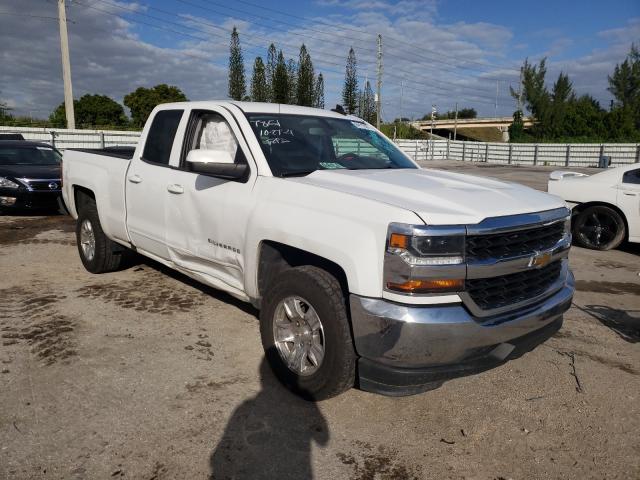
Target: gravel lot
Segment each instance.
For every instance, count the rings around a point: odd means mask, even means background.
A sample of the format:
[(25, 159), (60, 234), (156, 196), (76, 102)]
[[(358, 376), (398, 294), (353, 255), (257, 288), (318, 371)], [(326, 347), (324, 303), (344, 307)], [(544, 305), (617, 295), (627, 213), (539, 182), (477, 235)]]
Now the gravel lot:
[[(522, 358), (485, 373), (448, 382), (438, 390), (412, 397), (386, 398), (353, 389), (338, 398), (316, 404), (301, 401), (280, 387), (264, 365), (255, 310), (224, 294), (199, 285), (149, 261), (112, 274), (92, 275), (83, 269), (76, 250), (72, 222), (68, 217), (4, 217), (0, 221), (0, 477), (26, 479), (188, 478), (200, 480), (235, 467), (247, 474), (237, 478), (408, 479), (640, 478), (640, 247), (628, 245), (612, 252), (595, 252), (574, 248), (570, 256), (579, 289), (560, 333)], [(433, 166), (517, 181), (544, 189), (549, 170), (437, 162)]]

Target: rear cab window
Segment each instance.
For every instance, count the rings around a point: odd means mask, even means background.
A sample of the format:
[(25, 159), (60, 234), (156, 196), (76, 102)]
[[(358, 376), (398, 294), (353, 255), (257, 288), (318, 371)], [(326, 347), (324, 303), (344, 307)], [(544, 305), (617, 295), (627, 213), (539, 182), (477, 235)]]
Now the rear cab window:
[(168, 166), (174, 141), (178, 127), (184, 111), (182, 110), (161, 110), (154, 117), (147, 136), (142, 157), (144, 161), (160, 165)]

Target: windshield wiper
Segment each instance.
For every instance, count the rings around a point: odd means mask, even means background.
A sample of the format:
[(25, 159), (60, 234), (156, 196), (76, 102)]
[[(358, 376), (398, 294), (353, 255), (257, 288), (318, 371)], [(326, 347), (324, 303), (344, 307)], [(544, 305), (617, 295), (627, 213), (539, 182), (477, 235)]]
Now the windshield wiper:
[(314, 169), (312, 170), (303, 170), (295, 171), (283, 172), (278, 175), (282, 178), (297, 176), (305, 176), (310, 174), (320, 169)]

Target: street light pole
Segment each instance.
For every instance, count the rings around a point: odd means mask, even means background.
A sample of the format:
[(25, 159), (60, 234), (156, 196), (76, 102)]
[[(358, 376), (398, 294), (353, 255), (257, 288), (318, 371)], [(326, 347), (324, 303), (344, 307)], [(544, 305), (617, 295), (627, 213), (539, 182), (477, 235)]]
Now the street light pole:
[(67, 124), (67, 128), (71, 129), (75, 129), (75, 120), (71, 76), (71, 71), (69, 53), (65, 0), (58, 0), (58, 10), (60, 37), (62, 64), (64, 89), (65, 108)]

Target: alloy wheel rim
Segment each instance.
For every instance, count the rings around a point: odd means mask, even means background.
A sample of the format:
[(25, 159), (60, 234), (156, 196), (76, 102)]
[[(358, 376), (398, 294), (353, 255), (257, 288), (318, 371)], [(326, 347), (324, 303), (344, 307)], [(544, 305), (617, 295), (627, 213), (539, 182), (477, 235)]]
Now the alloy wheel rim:
[(87, 218), (81, 223), (80, 234), (80, 245), (84, 256), (86, 260), (90, 261), (94, 259), (95, 253), (95, 236), (91, 222)]
[(618, 226), (614, 218), (609, 215), (595, 212), (588, 216), (579, 228), (580, 234), (587, 244), (597, 247), (602, 246), (612, 241), (618, 233)]
[(317, 371), (322, 364), (325, 353), (325, 341), (323, 327), (319, 316), (311, 304), (300, 296), (287, 296), (277, 304), (274, 314), (273, 334), (276, 347), (281, 358), (290, 370), (299, 375), (304, 376), (311, 375)]

